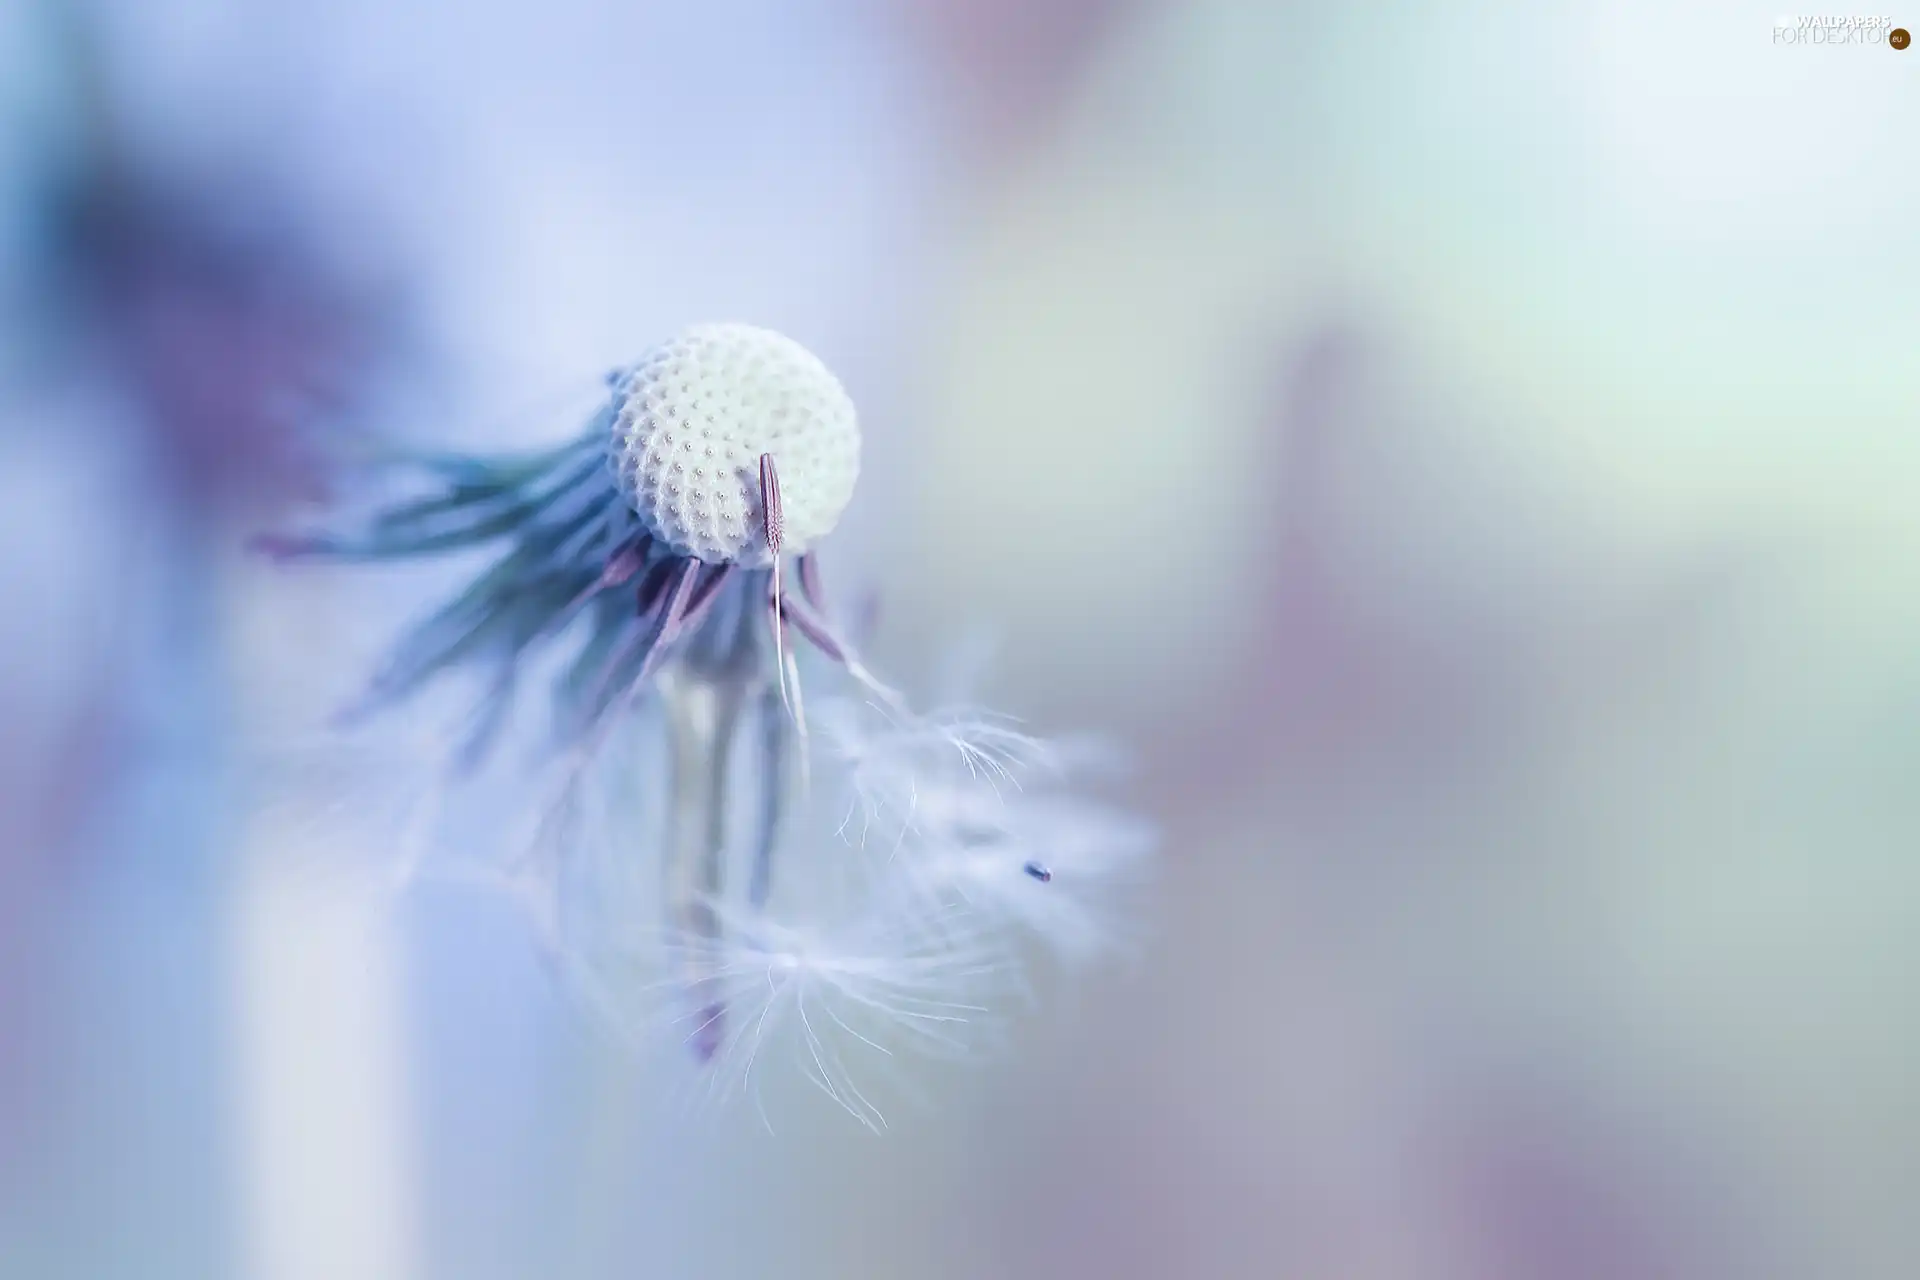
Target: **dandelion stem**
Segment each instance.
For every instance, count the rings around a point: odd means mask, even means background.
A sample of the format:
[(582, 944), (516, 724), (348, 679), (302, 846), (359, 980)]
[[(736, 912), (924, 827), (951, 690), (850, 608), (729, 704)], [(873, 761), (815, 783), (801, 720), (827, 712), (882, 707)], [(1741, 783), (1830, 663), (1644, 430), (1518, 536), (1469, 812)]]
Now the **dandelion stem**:
[(749, 903), (757, 911), (765, 907), (771, 891), (772, 859), (781, 833), (786, 789), (786, 772), (789, 740), (784, 704), (771, 690), (764, 690), (759, 700), (760, 755), (759, 767), (760, 807), (749, 890)]
[(699, 1060), (710, 1061), (719, 1051), (727, 1033), (715, 965), (722, 927), (716, 905), (724, 889), (726, 788), (729, 749), (741, 714), (743, 688), (735, 681), (710, 678), (677, 663), (658, 678), (670, 738), (671, 786), (664, 864), (665, 892), (670, 929), (676, 938), (681, 975), (691, 1006), (700, 1012), (690, 1044)]

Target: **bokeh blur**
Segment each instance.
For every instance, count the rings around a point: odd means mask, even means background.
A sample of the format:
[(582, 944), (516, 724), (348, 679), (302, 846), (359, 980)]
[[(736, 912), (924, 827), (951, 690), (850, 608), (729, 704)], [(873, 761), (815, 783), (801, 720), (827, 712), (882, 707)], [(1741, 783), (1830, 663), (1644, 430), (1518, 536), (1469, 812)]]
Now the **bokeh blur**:
[[(516, 5), (490, 0), (5, 0), (0, 17), (0, 1276), (50, 1278), (1132, 1278), (1600, 1280), (1920, 1276), (1920, 183), (1920, 52), (1806, 37), (1800, 22), (1744, 1), (1345, 6), (1235, 0), (744, 0)], [(417, 597), (408, 581), (280, 576), (241, 553), (245, 536), (314, 497), (369, 437), (482, 448), (562, 439), (579, 389), (691, 320), (775, 326), (821, 353), (863, 407), (862, 490), (829, 547), (837, 579), (876, 590), (886, 667), (923, 681), (982, 634), (996, 653), (984, 693), (1047, 730), (1098, 729), (1132, 755), (1130, 795), (1164, 831), (1159, 870), (1126, 957), (1091, 978), (1047, 979), (998, 1054), (932, 1068), (880, 1138), (804, 1091), (781, 1098), (775, 1134), (745, 1107), (688, 1113), (671, 1085), (580, 1028), (513, 913), (455, 887), (422, 887), (395, 909), (360, 884), (383, 839), (372, 795), (296, 821), (254, 802), (259, 760), (319, 723)]]

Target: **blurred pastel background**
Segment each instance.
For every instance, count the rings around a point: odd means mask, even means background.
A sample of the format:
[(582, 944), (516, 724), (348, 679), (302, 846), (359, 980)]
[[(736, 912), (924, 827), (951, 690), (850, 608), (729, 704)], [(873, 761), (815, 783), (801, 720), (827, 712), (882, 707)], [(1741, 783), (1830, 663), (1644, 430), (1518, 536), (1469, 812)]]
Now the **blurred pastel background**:
[[(1920, 51), (1782, 43), (1757, 3), (1295, 5), (1214, 0), (713, 0), (709, 3), (4, 0), (0, 24), (0, 1277), (177, 1278), (1100, 1278), (1879, 1279), (1920, 1274), (1920, 173)], [(936, 1068), (879, 1139), (804, 1091), (782, 1097), (777, 1135), (745, 1109), (687, 1115), (672, 1085), (583, 1032), (512, 913), (456, 889), (421, 890), (393, 912), (361, 884), (382, 838), (370, 801), (297, 822), (249, 803), (257, 745), (318, 722), (413, 599), (403, 583), (281, 578), (240, 554), (245, 535), (326, 490), (329, 458), (370, 434), (491, 448), (570, 433), (569, 396), (686, 321), (766, 323), (819, 351), (862, 405), (868, 450), (860, 495), (829, 548), (837, 581), (879, 592), (878, 658), (916, 680), (976, 633), (997, 642), (986, 695), (1049, 730), (1092, 727), (1125, 744), (1165, 849), (1132, 952), (1091, 981), (1047, 981), (999, 1055)]]

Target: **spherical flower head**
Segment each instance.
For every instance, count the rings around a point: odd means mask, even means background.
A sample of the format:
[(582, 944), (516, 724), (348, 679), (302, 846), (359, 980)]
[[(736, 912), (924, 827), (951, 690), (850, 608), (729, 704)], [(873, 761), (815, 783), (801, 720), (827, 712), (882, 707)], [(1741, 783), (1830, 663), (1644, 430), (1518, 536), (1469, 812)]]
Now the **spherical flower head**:
[(678, 554), (709, 563), (765, 568), (775, 559), (765, 508), (761, 459), (769, 456), (777, 462), (779, 483), (775, 528), (780, 553), (801, 554), (833, 528), (851, 497), (859, 467), (860, 437), (854, 405), (840, 383), (818, 358), (793, 340), (769, 330), (738, 323), (694, 326), (656, 346), (614, 380), (608, 458), (615, 482), (649, 534)]
[[(969, 707), (924, 713), (870, 671), (836, 620), (812, 543), (835, 525), (857, 478), (859, 439), (853, 407), (836, 379), (807, 351), (778, 334), (737, 324), (693, 327), (614, 375), (608, 401), (574, 440), (540, 453), (495, 459), (436, 454), (397, 458), (393, 483), (349, 529), (263, 538), (262, 548), (281, 558), (393, 561), (496, 546), (495, 562), (395, 643), (356, 711), (394, 705), (441, 675), (479, 668), (487, 684), (444, 777), (478, 782), (529, 673), (551, 671), (551, 743), (534, 758), (551, 794), (497, 880), (530, 909), (562, 976), (623, 1037), (684, 1045), (701, 1064), (738, 1066), (741, 1089), (758, 1097), (755, 1067), (784, 1039), (800, 1072), (872, 1128), (885, 1119), (852, 1075), (863, 1054), (891, 1058), (890, 1042), (954, 1050), (999, 1000), (1019, 996), (1022, 940), (1040, 940), (1067, 961), (1099, 956), (1118, 938), (1105, 908), (1153, 842), (1143, 828), (1067, 787), (1074, 753)], [(840, 692), (803, 697), (802, 647), (826, 665)], [(466, 802), (449, 846), (473, 843)], [(495, 774), (474, 790), (511, 794), (513, 777)]]

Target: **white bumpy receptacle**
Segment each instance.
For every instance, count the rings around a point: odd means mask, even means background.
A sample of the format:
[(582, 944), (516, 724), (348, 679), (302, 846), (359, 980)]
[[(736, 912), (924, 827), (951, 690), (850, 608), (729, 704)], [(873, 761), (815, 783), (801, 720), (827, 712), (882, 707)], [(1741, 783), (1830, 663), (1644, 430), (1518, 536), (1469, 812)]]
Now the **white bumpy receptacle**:
[(741, 323), (694, 326), (655, 347), (616, 379), (612, 392), (613, 419), (607, 454), (617, 485), (650, 534), (677, 553), (707, 562), (766, 568), (772, 561), (763, 523), (760, 458), (771, 453), (777, 470), (783, 517), (782, 553), (800, 554), (834, 527), (853, 492), (859, 469), (860, 438), (855, 408), (841, 384), (817, 357), (784, 335)]

